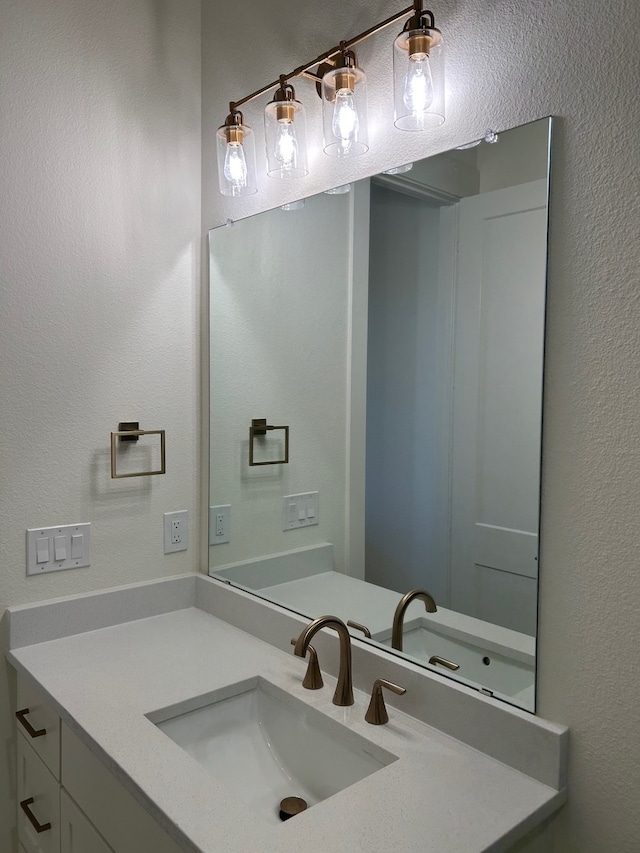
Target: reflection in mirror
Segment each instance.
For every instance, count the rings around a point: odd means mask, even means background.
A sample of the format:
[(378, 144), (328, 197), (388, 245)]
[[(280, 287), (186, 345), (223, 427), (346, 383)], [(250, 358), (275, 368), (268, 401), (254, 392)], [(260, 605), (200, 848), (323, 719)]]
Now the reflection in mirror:
[[(500, 133), (497, 141), (428, 158), (402, 173), (378, 175), (354, 184), (351, 193), (310, 197), (300, 210), (272, 210), (210, 232), (211, 457), (210, 486), (210, 574), (312, 618), (329, 612), (350, 623), (352, 635), (531, 711), (535, 710), (535, 645), (538, 560), (539, 488), (550, 118)], [(424, 594), (400, 600), (412, 590), (427, 591), (438, 609), (433, 613)]]

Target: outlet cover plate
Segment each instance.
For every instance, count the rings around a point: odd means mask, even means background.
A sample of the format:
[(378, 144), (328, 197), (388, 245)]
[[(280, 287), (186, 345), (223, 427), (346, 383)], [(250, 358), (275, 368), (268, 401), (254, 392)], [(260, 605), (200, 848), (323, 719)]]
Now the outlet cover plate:
[(231, 505), (221, 505), (219, 506), (209, 506), (209, 544), (212, 545), (230, 543)]
[(188, 546), (188, 511), (182, 511), (163, 513), (164, 540), (164, 554), (187, 550)]

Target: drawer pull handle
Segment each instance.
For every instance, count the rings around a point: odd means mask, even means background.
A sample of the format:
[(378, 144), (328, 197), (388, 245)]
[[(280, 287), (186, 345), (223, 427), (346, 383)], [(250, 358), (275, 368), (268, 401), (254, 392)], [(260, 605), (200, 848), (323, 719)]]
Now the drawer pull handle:
[(35, 729), (26, 718), (26, 715), (29, 714), (29, 707), (15, 712), (16, 716), (31, 738), (37, 738), (46, 735), (46, 729), (43, 728), (38, 730)]
[(51, 830), (51, 823), (40, 824), (29, 808), (30, 805), (34, 803), (34, 798), (32, 797), (20, 802), (20, 806), (23, 811), (38, 834), (46, 831)]

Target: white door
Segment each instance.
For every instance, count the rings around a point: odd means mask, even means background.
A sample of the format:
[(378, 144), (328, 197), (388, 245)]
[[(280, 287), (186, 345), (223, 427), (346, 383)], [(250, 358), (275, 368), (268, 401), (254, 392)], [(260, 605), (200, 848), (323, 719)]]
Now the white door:
[(452, 608), (527, 633), (535, 633), (539, 503), (539, 485), (547, 225), (546, 184), (543, 180), (462, 199), (459, 206), (459, 247), (456, 291), (451, 496), (451, 588)]

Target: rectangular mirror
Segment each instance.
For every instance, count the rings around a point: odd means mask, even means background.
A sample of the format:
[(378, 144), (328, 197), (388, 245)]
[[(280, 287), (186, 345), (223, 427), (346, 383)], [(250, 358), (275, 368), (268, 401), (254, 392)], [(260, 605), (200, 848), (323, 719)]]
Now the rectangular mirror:
[(348, 192), (314, 195), (296, 209), (277, 209), (210, 231), (210, 574), (310, 617), (331, 613), (350, 623), (351, 634), (527, 710), (534, 711), (543, 359), (551, 118), (498, 133), (495, 138), (359, 181)]

